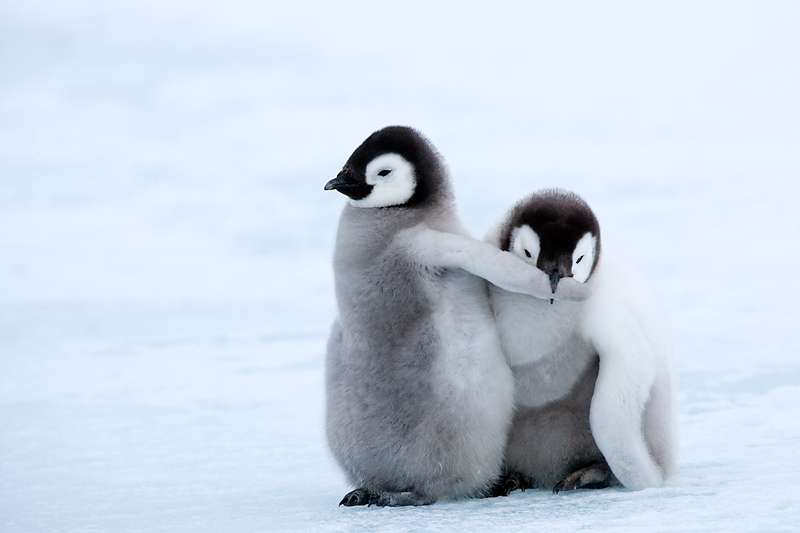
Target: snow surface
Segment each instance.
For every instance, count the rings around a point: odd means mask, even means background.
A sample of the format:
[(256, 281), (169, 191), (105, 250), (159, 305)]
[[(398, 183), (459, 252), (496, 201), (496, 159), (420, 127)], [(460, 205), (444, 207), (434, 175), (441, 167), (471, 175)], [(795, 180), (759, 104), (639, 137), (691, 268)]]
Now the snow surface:
[[(543, 3), (339, 2), (12, 0), (0, 3), (0, 531), (327, 531), (526, 530), (731, 531), (800, 530), (800, 371), (796, 267), (800, 262), (800, 7), (794, 2)], [(478, 236), (513, 202), (536, 188), (561, 186), (583, 195), (598, 214), (605, 240), (624, 252), (655, 285), (673, 322), (681, 446), (678, 469), (663, 487), (639, 492), (611, 489), (560, 494), (532, 490), (502, 499), (447, 502), (423, 508), (337, 508), (348, 487), (327, 450), (323, 427), (324, 346), (335, 309), (330, 261), (342, 196), (321, 189), (370, 132), (389, 124), (411, 124), (427, 134), (449, 162), (464, 222)]]

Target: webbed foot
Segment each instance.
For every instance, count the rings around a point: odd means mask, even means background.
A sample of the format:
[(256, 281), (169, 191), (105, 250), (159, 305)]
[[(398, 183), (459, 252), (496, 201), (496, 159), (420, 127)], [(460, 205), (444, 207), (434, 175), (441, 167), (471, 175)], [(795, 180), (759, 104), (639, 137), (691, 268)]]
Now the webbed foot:
[(352, 491), (345, 495), (339, 504), (347, 507), (367, 505), (369, 506), (374, 505), (380, 507), (391, 506), (415, 506), (432, 504), (436, 501), (411, 491), (373, 493), (363, 487)]
[(379, 507), (414, 506), (429, 505), (437, 500), (428, 498), (415, 492), (407, 491), (401, 492), (383, 492), (372, 497), (369, 502), (369, 505), (375, 505)]
[(371, 498), (376, 497), (364, 488), (360, 488), (352, 491), (345, 495), (339, 504), (341, 506), (343, 505), (347, 507), (363, 505), (370, 503)]
[(553, 489), (553, 493), (557, 494), (562, 491), (568, 491), (583, 488), (592, 489), (608, 487), (610, 485), (613, 475), (609, 466), (604, 462), (599, 462), (578, 470), (570, 474), (558, 483)]
[(525, 491), (525, 489), (529, 487), (525, 480), (524, 476), (518, 472), (505, 472), (491, 489), (488, 497), (494, 497), (507, 496), (512, 492), (518, 489)]

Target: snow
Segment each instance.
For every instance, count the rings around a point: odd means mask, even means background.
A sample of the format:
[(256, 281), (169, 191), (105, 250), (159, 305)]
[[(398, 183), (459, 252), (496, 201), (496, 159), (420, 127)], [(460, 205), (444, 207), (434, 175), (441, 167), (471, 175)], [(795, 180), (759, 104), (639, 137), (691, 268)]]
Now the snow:
[[(354, 531), (568, 529), (651, 531), (792, 531), (800, 525), (800, 336), (797, 331), (800, 288), (793, 269), (800, 261), (800, 69), (799, 9), (794, 2), (545, 3), (313, 2), (203, 2), (11, 0), (0, 5), (0, 531)], [(680, 434), (679, 468), (663, 487), (639, 492), (611, 489), (560, 494), (532, 490), (502, 499), (444, 502), (417, 509), (340, 508), (336, 505), (349, 488), (327, 450), (324, 435), (324, 348), (335, 309), (330, 262), (336, 223), (345, 198), (322, 189), (358, 144), (375, 129), (394, 123), (412, 125), (427, 134), (449, 162), (464, 223), (480, 237), (511, 203), (537, 188), (558, 186), (580, 193), (597, 212), (605, 241), (626, 254), (656, 287), (672, 320)]]

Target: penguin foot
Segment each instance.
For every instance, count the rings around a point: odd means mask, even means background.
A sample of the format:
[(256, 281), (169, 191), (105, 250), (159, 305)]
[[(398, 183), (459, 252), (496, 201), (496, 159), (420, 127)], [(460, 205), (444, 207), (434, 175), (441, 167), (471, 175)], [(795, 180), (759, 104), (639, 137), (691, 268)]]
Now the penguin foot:
[(524, 476), (518, 472), (504, 472), (501, 476), (497, 483), (492, 487), (488, 496), (486, 497), (496, 497), (507, 496), (512, 492), (518, 489), (523, 491), (530, 486), (526, 482)]
[(377, 497), (362, 487), (352, 491), (345, 495), (339, 504), (339, 507), (343, 505), (347, 507), (365, 505), (369, 504), (372, 498)]
[(570, 474), (557, 484), (553, 489), (553, 493), (557, 494), (562, 491), (566, 491), (584, 488), (591, 489), (604, 488), (610, 486), (613, 475), (609, 466), (604, 462), (599, 462), (578, 470)]
[(387, 492), (373, 493), (363, 487), (352, 491), (346, 494), (339, 504), (347, 507), (367, 505), (369, 506), (374, 505), (379, 507), (410, 506), (416, 506), (433, 504), (436, 500), (424, 497), (423, 495), (411, 491), (395, 492)]
[(418, 493), (409, 491), (401, 492), (383, 492), (372, 497), (369, 501), (369, 505), (375, 505), (379, 507), (414, 506), (428, 505), (433, 503), (437, 500), (428, 498)]

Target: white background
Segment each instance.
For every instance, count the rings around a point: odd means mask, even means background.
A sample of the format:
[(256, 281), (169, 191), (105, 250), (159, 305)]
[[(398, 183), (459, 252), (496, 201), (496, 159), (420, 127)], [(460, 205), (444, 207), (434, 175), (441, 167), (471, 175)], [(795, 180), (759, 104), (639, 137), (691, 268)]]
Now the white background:
[[(12, 0), (0, 3), (0, 531), (281, 531), (530, 530), (729, 531), (796, 530), (800, 521), (800, 337), (798, 325), (800, 238), (800, 10), (794, 2), (452, 2), (266, 2), (56, 1)], [(335, 312), (330, 261), (342, 195), (321, 190), (368, 133), (388, 124), (412, 125), (428, 135), (449, 163), (463, 220), (478, 237), (517, 199), (537, 188), (558, 186), (579, 192), (596, 209), (605, 242), (618, 248), (651, 279), (670, 316), (674, 338), (680, 433), (679, 469), (662, 487), (639, 492), (611, 489), (560, 494), (532, 490), (503, 499), (449, 502), (416, 509), (339, 508), (347, 486), (324, 441), (323, 365), (326, 335)]]

